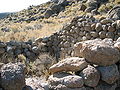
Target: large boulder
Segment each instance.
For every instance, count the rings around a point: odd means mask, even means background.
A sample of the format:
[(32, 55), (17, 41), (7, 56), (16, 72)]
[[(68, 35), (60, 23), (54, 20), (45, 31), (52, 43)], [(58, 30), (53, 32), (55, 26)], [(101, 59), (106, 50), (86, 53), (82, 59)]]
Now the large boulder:
[(51, 68), (49, 69), (51, 73), (59, 72), (64, 71), (79, 71), (85, 68), (86, 66), (87, 68), (88, 63), (86, 62), (84, 58), (74, 57), (70, 57), (72, 58), (67, 58), (58, 62), (59, 63), (52, 65), (54, 66), (49, 67)]
[[(83, 78), (79, 76), (70, 74), (69, 73), (61, 72), (59, 73), (55, 73), (48, 78), (48, 83), (49, 81), (50, 88), (56, 87), (60, 85), (62, 86), (62, 88), (64, 87), (63, 86), (67, 87), (68, 88), (79, 88), (83, 87), (84, 81), (83, 83)], [(59, 89), (55, 89), (53, 90), (57, 90)], [(63, 90), (64, 90), (64, 89), (60, 89)], [(81, 90), (81, 89), (80, 88), (80, 90)]]
[(3, 65), (1, 69), (1, 86), (6, 90), (22, 90), (22, 89), (25, 85), (25, 72), (26, 70), (24, 65), (20, 63), (12, 64), (13, 63), (10, 63)]
[(85, 85), (88, 86), (93, 87), (97, 86), (100, 79), (100, 74), (97, 69), (92, 66), (88, 65), (88, 67), (84, 69), (84, 70), (80, 72), (80, 76), (83, 77)]
[(109, 84), (113, 84), (114, 83), (118, 80), (120, 75), (119, 74), (118, 68), (117, 65), (114, 64), (114, 65), (103, 67), (97, 67), (97, 68), (101, 74), (101, 79), (104, 81)]
[(120, 5), (117, 5), (113, 7), (107, 14), (107, 18), (109, 18), (118, 19), (119, 21), (120, 17)]
[(90, 40), (82, 42), (76, 43), (74, 47), (74, 51), (73, 56), (77, 56), (81, 57), (86, 58), (86, 61), (91, 62), (89, 63), (96, 64), (102, 66), (106, 66), (114, 64), (119, 61), (120, 57), (120, 54), (118, 49), (114, 47), (111, 43), (112, 42), (108, 40), (110, 39), (103, 40), (97, 39), (93, 40)]

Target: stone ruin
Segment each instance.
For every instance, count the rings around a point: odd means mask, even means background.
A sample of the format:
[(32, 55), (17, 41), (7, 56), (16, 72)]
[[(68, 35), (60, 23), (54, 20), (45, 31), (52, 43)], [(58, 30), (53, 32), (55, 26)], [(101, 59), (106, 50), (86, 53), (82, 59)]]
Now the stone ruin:
[(73, 19), (69, 24), (65, 25), (64, 26), (60, 31), (55, 33), (49, 37), (48, 38), (46, 41), (46, 46), (47, 44), (48, 50), (49, 52), (55, 54), (56, 58), (65, 58), (69, 56), (72, 56), (73, 47), (75, 43), (87, 40), (92, 40), (98, 38), (103, 39), (107, 38), (111, 38), (113, 40), (117, 40), (119, 38), (120, 34), (120, 20), (116, 20), (102, 17), (99, 19), (97, 19), (90, 15), (82, 15), (84, 16), (80, 16), (73, 18)]
[[(51, 74), (48, 79), (47, 84), (43, 85), (41, 84), (43, 83), (37, 83), (40, 89), (41, 90), (119, 90), (120, 88), (120, 37), (119, 39), (120, 33), (120, 20), (117, 20), (106, 18), (95, 19), (94, 17), (90, 16), (80, 16), (75, 18), (71, 21), (71, 22), (63, 27), (60, 31), (55, 33), (49, 37), (42, 38), (38, 39), (34, 42), (21, 42), (18, 46), (18, 42), (10, 43), (11, 42), (4, 43), (2, 42), (0, 43), (1, 55), (10, 52), (6, 50), (8, 50), (12, 51), (9, 53), (14, 55), (15, 57), (20, 54), (24, 54), (28, 59), (32, 59), (32, 54), (35, 54), (35, 56), (39, 55), (39, 53), (43, 52), (47, 52), (54, 56), (55, 56), (58, 61), (59, 62), (55, 64), (49, 68), (49, 70)], [(0, 81), (2, 89), (3, 88), (5, 88), (5, 90), (16, 90), (16, 86), (12, 87), (10, 87), (12, 84), (17, 83), (21, 83), (17, 86), (25, 90), (31, 90), (29, 86), (26, 86), (25, 81), (24, 71), (24, 66), (17, 64), (19, 65), (13, 64), (6, 64), (4, 65), (0, 65), (1, 69), (1, 77)], [(22, 77), (22, 82), (18, 82), (15, 78), (21, 79)], [(6, 82), (7, 78), (11, 78), (11, 76), (14, 76), (13, 78)], [(14, 52), (19, 51), (19, 48), (21, 51), (18, 55)], [(12, 89), (6, 89), (6, 84), (10, 86), (8, 86)], [(12, 49), (7, 47), (12, 46)], [(10, 77), (7, 73), (10, 73)], [(29, 85), (33, 88), (34, 86)], [(27, 56), (27, 52), (28, 54), (30, 56)], [(61, 59), (60, 61), (58, 60)], [(13, 75), (15, 74), (16, 76)], [(12, 83), (9, 82), (14, 82)]]
[[(72, 57), (67, 58), (62, 60), (55, 64), (50, 67), (49, 70), (51, 74), (48, 78), (46, 82), (39, 82), (40, 79), (26, 80), (27, 83), (25, 83), (25, 72), (27, 72), (25, 66), (19, 63), (12, 64), (12, 63), (5, 64), (1, 66), (1, 77), (0, 79), (1, 87), (5, 89), (6, 90), (21, 90), (21, 88), (23, 88), (22, 90), (119, 90), (120, 88), (120, 38), (115, 41), (107, 38), (102, 40), (100, 39), (89, 40), (76, 43), (74, 46)], [(34, 80), (34, 84), (33, 82)]]
[(0, 57), (4, 54), (6, 53), (11, 56), (15, 58), (16, 57), (20, 54), (22, 54), (29, 60), (33, 60), (36, 58), (32, 58), (38, 56), (40, 52), (41, 53), (47, 52), (49, 53), (53, 56), (55, 56), (57, 60), (60, 58), (65, 58), (69, 56), (72, 56), (73, 47), (75, 43), (87, 40), (92, 40), (98, 38), (103, 39), (107, 38), (111, 38), (112, 40), (116, 40), (119, 38), (120, 34), (120, 20), (116, 20), (102, 17), (103, 18), (97, 19), (90, 15), (84, 15), (82, 16), (78, 16), (74, 18), (73, 19), (71, 22), (63, 26), (63, 27), (60, 31), (55, 33), (48, 37), (42, 38), (40, 38), (34, 41), (34, 42), (30, 40), (26, 42), (20, 42), (12, 41), (4, 43), (5, 42), (0, 42)]
[(100, 39), (97, 39), (93, 40), (89, 40), (81, 42), (75, 44), (74, 47), (73, 57), (67, 58), (62, 60), (50, 67), (50, 69), (49, 69), (52, 74), (48, 79), (49, 86), (50, 90), (119, 90), (120, 88), (120, 48), (120, 44), (119, 39), (116, 41), (111, 40), (113, 39), (106, 39), (102, 40)]

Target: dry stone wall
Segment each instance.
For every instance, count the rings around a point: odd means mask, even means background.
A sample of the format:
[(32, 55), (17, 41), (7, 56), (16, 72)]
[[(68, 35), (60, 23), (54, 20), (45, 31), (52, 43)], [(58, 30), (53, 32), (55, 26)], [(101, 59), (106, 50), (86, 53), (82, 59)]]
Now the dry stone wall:
[(43, 46), (42, 43), (40, 46), (35, 44), (35, 43), (29, 40), (28, 42), (20, 42), (12, 41), (4, 43), (5, 42), (0, 42), (0, 52), (1, 62), (3, 63), (7, 63), (10, 61), (7, 59), (13, 58), (14, 59), (18, 57), (20, 55), (24, 55), (28, 61), (31, 60), (35, 60), (39, 54), (39, 53), (46, 52), (47, 52), (47, 50), (44, 44)]
[[(80, 42), (76, 44), (75, 45), (74, 52), (75, 52), (73, 56), (62, 60), (50, 67), (49, 70), (52, 74), (48, 79), (48, 82), (50, 90), (119, 90), (120, 88), (120, 68), (119, 70), (120, 62), (120, 53), (119, 51), (120, 47), (115, 47), (113, 42), (108, 39), (100, 40), (102, 39), (93, 39), (95, 40), (91, 40)], [(119, 42), (115, 42), (115, 44), (117, 43)], [(71, 72), (73, 73), (70, 73)]]
[[(28, 59), (26, 60), (33, 60), (41, 53), (47, 52), (56, 57), (56, 59), (63, 58), (65, 58), (57, 63), (50, 67), (49, 70), (51, 74), (48, 79), (48, 84), (45, 86), (51, 90), (119, 90), (120, 86), (120, 37), (119, 39), (120, 33), (120, 20), (115, 20), (106, 18), (96, 19), (94, 17), (90, 16), (81, 16), (74, 18), (71, 22), (63, 27), (60, 31), (55, 33), (49, 37), (41, 38), (38, 39), (33, 42), (29, 40), (30, 41), (24, 42), (18, 42), (12, 41), (4, 43), (5, 42), (0, 42), (0, 57), (4, 56), (5, 55), (15, 58), (19, 55), (22, 54)], [(18, 86), (20, 86), (20, 88), (27, 88), (27, 86), (25, 87), (25, 79), (23, 71), (23, 68), (21, 68), (21, 65), (12, 65), (11, 63), (9, 67), (8, 68), (9, 63), (5, 65), (6, 66), (0, 65), (0, 69), (2, 66), (1, 78), (0, 82), (4, 82), (7, 80), (3, 77), (8, 77), (9, 79), (9, 75), (3, 76), (5, 75), (4, 73), (8, 72), (16, 73), (16, 75), (20, 74), (12, 71), (14, 69), (16, 71), (20, 69), (21, 71), (20, 75), (21, 74), (23, 79), (23, 83), (19, 82), (18, 81)], [(2, 85), (0, 85), (6, 89), (5, 83), (2, 83)], [(13, 87), (11, 90), (15, 89), (16, 90), (17, 87)], [(5, 69), (9, 68), (10, 66), (10, 71)], [(9, 83), (10, 86), (15, 83)], [(4, 62), (4, 60), (3, 63), (8, 63), (6, 62), (8, 61)], [(65, 57), (71, 56), (68, 58)], [(42, 89), (45, 90), (49, 90), (47, 89)], [(14, 66), (18, 67), (14, 68)], [(22, 85), (19, 84), (21, 83)], [(15, 77), (16, 80), (16, 76)]]
[(120, 34), (120, 20), (116, 20), (107, 18), (103, 18), (97, 19), (90, 15), (82, 15), (84, 16), (80, 16), (73, 18), (73, 20), (68, 24), (64, 25), (62, 29), (58, 32), (55, 33), (48, 37), (42, 38), (38, 38), (40, 39), (35, 40), (35, 42), (30, 41), (30, 40), (26, 42), (19, 42), (11, 41), (6, 43), (0, 42), (0, 56), (1, 56), (6, 53), (10, 56), (15, 57), (17, 57), (19, 54), (23, 54), (29, 60), (31, 60), (36, 59), (32, 57), (37, 57), (38, 54), (42, 52), (49, 52), (51, 55), (56, 57), (56, 59), (63, 58), (65, 58), (72, 55), (73, 48), (74, 44), (81, 41), (90, 40), (98, 38), (103, 39), (107, 38), (111, 38), (112, 40), (116, 40), (119, 38)]
[(113, 40), (117, 40), (119, 38), (120, 34), (120, 20), (116, 20), (107, 18), (103, 18), (97, 19), (90, 15), (87, 15), (83, 16), (79, 16), (74, 18), (69, 24), (65, 25), (64, 26), (60, 31), (55, 33), (49, 37), (48, 38), (46, 42), (47, 47), (48, 45), (48, 51), (49, 49), (50, 53), (56, 54), (54, 55), (58, 58), (60, 57), (65, 58), (67, 56), (71, 56), (73, 49), (73, 45), (78, 42), (88, 40), (92, 40), (98, 38), (103, 39), (107, 38), (111, 38)]

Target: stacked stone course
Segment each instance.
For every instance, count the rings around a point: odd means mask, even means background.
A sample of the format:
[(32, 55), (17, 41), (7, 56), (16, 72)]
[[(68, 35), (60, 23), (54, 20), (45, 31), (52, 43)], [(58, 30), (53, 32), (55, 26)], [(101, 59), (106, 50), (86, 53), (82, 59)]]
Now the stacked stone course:
[(114, 47), (114, 44), (118, 43), (118, 42), (115, 41), (113, 44), (113, 41), (109, 39), (100, 40), (102, 39), (94, 39), (96, 40), (91, 40), (80, 42), (74, 45), (74, 52), (73, 57), (67, 58), (60, 61), (49, 68), (49, 69), (52, 74), (48, 79), (48, 83), (50, 90), (119, 90), (120, 88), (120, 83), (119, 85), (120, 77), (120, 72), (119, 68), (120, 64), (119, 65), (120, 57), (119, 47)]
[(80, 16), (73, 18), (73, 19), (70, 23), (63, 26), (62, 30), (59, 30), (61, 31), (55, 33), (49, 37), (48, 38), (46, 45), (48, 46), (48, 50), (53, 54), (55, 54), (55, 55), (58, 59), (59, 57), (64, 58), (68, 56), (71, 56), (71, 52), (72, 54), (74, 44), (78, 42), (88, 40), (92, 40), (98, 38), (103, 39), (107, 38), (111, 38), (113, 40), (117, 40), (119, 38), (120, 34), (120, 20), (116, 20), (107, 18), (103, 18), (103, 17), (99, 19), (97, 19), (90, 15), (82, 15), (84, 16)]

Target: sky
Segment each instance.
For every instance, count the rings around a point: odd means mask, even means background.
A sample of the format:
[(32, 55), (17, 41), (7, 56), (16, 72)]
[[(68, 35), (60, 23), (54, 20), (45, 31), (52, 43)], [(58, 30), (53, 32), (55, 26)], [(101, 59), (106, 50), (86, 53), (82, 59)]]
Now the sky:
[(51, 1), (49, 0), (0, 0), (0, 13), (3, 12), (14, 12), (19, 11), (25, 9), (31, 5), (38, 5), (42, 3), (44, 3), (48, 1)]

